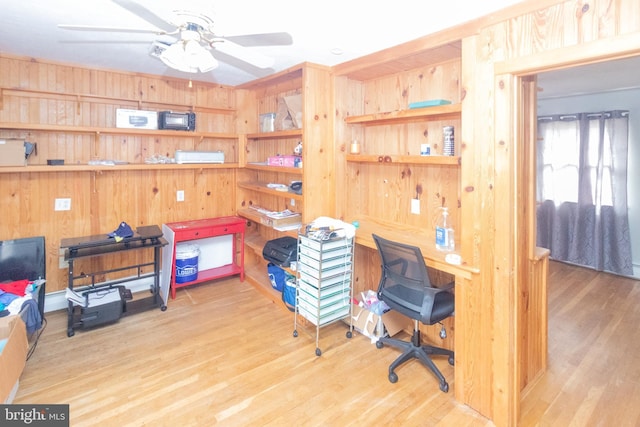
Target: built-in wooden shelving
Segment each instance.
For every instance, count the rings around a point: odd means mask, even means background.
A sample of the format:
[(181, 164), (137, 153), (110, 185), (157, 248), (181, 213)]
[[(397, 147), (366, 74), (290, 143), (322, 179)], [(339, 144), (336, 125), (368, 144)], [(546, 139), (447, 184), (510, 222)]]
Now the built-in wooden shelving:
[(438, 155), (422, 156), (400, 155), (350, 154), (346, 156), (347, 162), (358, 163), (372, 163), (395, 164), (414, 164), (437, 165), (446, 165), (459, 166), (461, 161), (459, 156), (446, 156)]
[(461, 114), (461, 104), (451, 104), (429, 107), (377, 113), (345, 117), (345, 123), (350, 124), (376, 125), (395, 124), (406, 122), (429, 120), (443, 120), (460, 118)]
[(173, 130), (140, 129), (132, 128), (113, 128), (65, 125), (41, 124), (13, 123), (0, 123), (0, 129), (11, 130), (25, 131), (75, 133), (102, 135), (135, 135), (181, 137), (187, 137), (225, 139), (237, 139), (239, 135), (231, 133), (197, 132)]

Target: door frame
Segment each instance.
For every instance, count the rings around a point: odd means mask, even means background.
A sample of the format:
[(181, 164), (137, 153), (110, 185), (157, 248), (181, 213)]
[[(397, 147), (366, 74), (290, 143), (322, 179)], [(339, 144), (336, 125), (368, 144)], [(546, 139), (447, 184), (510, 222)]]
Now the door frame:
[[(514, 145), (512, 179), (513, 198), (517, 205), (511, 211), (513, 228), (515, 232), (511, 265), (515, 267), (515, 285), (510, 291), (510, 298), (514, 302), (510, 318), (514, 323), (508, 330), (511, 335), (510, 342), (518, 343), (518, 319), (523, 309), (518, 297), (526, 283), (525, 279), (526, 269), (520, 268), (536, 258), (535, 187), (536, 177), (535, 160), (535, 141), (537, 137), (532, 120), (537, 100), (535, 86), (531, 87), (531, 82), (535, 82), (538, 73), (626, 58), (640, 55), (640, 33), (629, 34), (546, 51), (531, 55), (494, 63), (494, 82), (512, 82), (512, 103), (514, 111), (496, 109), (495, 123), (496, 131), (507, 135), (511, 130), (515, 138)], [(510, 398), (508, 403), (509, 411), (514, 416), (510, 420), (510, 424), (519, 420), (522, 395), (520, 388), (521, 371), (518, 363), (520, 352), (517, 344), (512, 354), (509, 377)], [(518, 215), (525, 212), (525, 218)]]

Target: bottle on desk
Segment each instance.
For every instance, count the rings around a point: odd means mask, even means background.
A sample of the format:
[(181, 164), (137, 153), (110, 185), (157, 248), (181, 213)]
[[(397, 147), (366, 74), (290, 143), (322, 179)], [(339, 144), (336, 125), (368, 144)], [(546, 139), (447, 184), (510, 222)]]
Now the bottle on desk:
[(436, 238), (436, 248), (441, 251), (450, 252), (455, 250), (454, 230), (453, 228), (448, 213), (448, 208), (442, 207), (436, 226), (435, 232)]

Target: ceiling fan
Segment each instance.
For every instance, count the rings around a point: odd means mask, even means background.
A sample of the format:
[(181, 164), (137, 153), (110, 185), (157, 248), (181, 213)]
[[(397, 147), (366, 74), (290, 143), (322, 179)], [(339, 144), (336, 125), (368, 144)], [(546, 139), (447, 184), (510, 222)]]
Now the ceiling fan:
[(149, 54), (159, 59), (170, 68), (189, 73), (206, 72), (214, 69), (219, 65), (216, 56), (238, 60), (245, 64), (263, 69), (271, 67), (274, 63), (274, 58), (264, 55), (249, 48), (253, 46), (282, 45), (292, 44), (292, 36), (286, 32), (256, 34), (222, 37), (215, 34), (213, 20), (202, 13), (184, 10), (176, 10), (165, 20), (147, 8), (131, 0), (112, 0), (118, 5), (137, 15), (158, 29), (105, 27), (82, 25), (61, 24), (57, 27), (71, 30), (146, 33), (167, 36), (152, 42)]

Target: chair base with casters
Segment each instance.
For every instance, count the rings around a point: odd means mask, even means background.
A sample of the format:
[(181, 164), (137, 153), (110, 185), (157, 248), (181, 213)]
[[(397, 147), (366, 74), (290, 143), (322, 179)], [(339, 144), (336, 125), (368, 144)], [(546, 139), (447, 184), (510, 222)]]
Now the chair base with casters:
[(376, 343), (376, 348), (381, 349), (385, 344), (402, 350), (403, 352), (389, 367), (389, 373), (388, 378), (391, 383), (396, 383), (398, 379), (395, 369), (402, 364), (414, 358), (419, 360), (428, 368), (429, 368), (439, 381), (440, 390), (446, 393), (449, 388), (448, 383), (440, 371), (431, 359), (429, 355), (439, 355), (448, 356), (448, 361), (450, 365), (454, 366), (454, 352), (450, 350), (429, 345), (425, 345), (421, 344), (421, 334), (418, 326), (418, 322), (414, 320), (415, 326), (411, 341), (405, 341), (388, 337), (381, 337)]
[(444, 355), (449, 357), (449, 364), (454, 365), (454, 352), (449, 350), (428, 345), (422, 345), (419, 324), (434, 325), (454, 315), (455, 307), (454, 293), (449, 291), (454, 288), (454, 282), (438, 287), (432, 286), (424, 258), (419, 247), (401, 242), (394, 242), (372, 234), (381, 259), (381, 274), (378, 290), (378, 298), (395, 311), (414, 320), (414, 329), (411, 341), (407, 342), (391, 338), (381, 338), (376, 344), (380, 349), (385, 343), (398, 348), (404, 352), (389, 366), (389, 380), (394, 384), (398, 378), (394, 371), (399, 365), (413, 358), (420, 360), (438, 378), (442, 392), (448, 392), (448, 385), (444, 377), (430, 358), (430, 355)]

